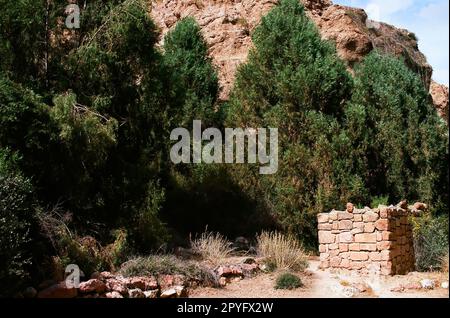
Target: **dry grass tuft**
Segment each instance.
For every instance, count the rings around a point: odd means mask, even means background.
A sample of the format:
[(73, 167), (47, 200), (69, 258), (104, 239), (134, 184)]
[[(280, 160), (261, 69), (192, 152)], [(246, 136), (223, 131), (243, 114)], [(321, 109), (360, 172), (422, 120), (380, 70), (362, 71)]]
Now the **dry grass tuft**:
[(234, 250), (231, 246), (232, 244), (225, 238), (219, 233), (210, 232), (206, 230), (197, 238), (191, 241), (191, 247), (194, 253), (198, 254), (205, 260), (217, 265), (223, 260), (231, 255)]
[(258, 247), (257, 247), (259, 255), (265, 258), (267, 263), (276, 266), (277, 269), (285, 270), (302, 271), (306, 269), (308, 265), (307, 256), (300, 242), (291, 235), (287, 235), (277, 232), (262, 232), (257, 238)]

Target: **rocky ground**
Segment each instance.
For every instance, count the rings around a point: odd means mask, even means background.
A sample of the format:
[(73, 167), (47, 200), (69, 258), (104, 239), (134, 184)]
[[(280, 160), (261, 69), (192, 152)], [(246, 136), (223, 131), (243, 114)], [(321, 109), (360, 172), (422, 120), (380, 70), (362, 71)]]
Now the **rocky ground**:
[[(293, 290), (278, 290), (273, 288), (278, 273), (263, 273), (252, 278), (235, 281), (220, 289), (208, 288), (198, 288), (191, 291), (189, 297), (236, 298), (236, 297), (253, 298), (364, 298), (395, 298), (399, 297), (406, 298), (449, 298), (448, 288), (442, 288), (441, 284), (449, 281), (448, 273), (424, 273), (412, 272), (407, 275), (402, 275), (383, 277), (364, 277), (348, 272), (334, 272), (329, 270), (323, 271), (318, 269), (319, 260), (312, 259), (307, 271), (300, 275), (305, 287)], [(432, 283), (428, 288), (423, 288), (421, 282), (425, 284)]]
[(89, 280), (82, 282), (78, 288), (69, 288), (65, 282), (45, 282), (38, 287), (38, 291), (32, 287), (27, 288), (20, 296), (27, 298), (175, 298), (274, 298), (372, 298), (378, 297), (391, 298), (401, 297), (424, 298), (449, 297), (448, 284), (449, 279), (448, 274), (439, 272), (427, 273), (412, 272), (407, 275), (387, 276), (363, 276), (351, 271), (344, 271), (323, 270), (319, 269), (320, 262), (317, 257), (312, 257), (309, 261), (309, 267), (304, 273), (297, 273), (305, 286), (292, 290), (281, 290), (273, 288), (279, 272), (269, 272), (261, 259), (249, 257), (232, 257), (223, 261), (224, 265), (216, 266), (210, 269), (217, 279), (213, 284), (179, 275), (167, 275), (126, 277), (108, 272), (94, 273)]

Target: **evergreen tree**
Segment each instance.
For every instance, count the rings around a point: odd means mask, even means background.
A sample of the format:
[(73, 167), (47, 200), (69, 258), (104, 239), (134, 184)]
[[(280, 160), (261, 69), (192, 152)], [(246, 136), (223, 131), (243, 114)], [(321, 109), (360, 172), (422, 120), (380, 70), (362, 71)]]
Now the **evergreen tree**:
[(177, 119), (179, 127), (191, 127), (193, 119), (200, 120), (207, 127), (217, 122), (217, 115), (215, 107), (215, 103), (218, 95), (218, 77), (211, 60), (208, 56), (208, 52), (207, 45), (201, 34), (201, 29), (193, 18), (189, 17), (178, 22), (175, 28), (166, 35), (164, 39), (164, 58), (165, 64), (173, 74), (173, 83), (176, 84), (182, 103), (177, 110), (173, 110), (179, 114), (174, 114), (173, 118)]
[(346, 168), (354, 174), (361, 176), (371, 196), (388, 196), (389, 202), (395, 202), (405, 198), (411, 201), (418, 200), (428, 203), (441, 212), (448, 211), (448, 127), (438, 116), (419, 77), (405, 66), (404, 62), (393, 57), (373, 53), (367, 57), (356, 71), (353, 97), (345, 109), (344, 132), (348, 145), (348, 149), (352, 154)]
[(279, 131), (279, 171), (272, 176), (262, 177), (257, 174), (257, 170), (248, 169), (244, 167), (235, 169), (236, 179), (240, 180), (245, 191), (264, 199), (267, 205), (286, 229), (301, 235), (304, 241), (310, 243), (314, 242), (315, 232), (315, 214), (336, 207), (339, 197), (339, 186), (333, 181), (332, 160), (330, 150), (332, 136), (339, 133), (339, 125), (338, 120), (342, 114), (342, 106), (350, 96), (352, 81), (343, 64), (338, 58), (332, 44), (322, 40), (312, 21), (306, 16), (304, 8), (295, 0), (284, 0), (267, 15), (256, 29), (253, 36), (254, 49), (250, 52), (248, 62), (239, 69), (228, 111), (228, 124), (244, 127), (276, 127)]

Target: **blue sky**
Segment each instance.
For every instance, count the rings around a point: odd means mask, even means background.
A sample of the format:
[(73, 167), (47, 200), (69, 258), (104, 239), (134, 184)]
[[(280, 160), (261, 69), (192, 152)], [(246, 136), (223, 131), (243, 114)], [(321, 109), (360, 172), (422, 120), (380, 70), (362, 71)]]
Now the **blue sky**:
[(334, 4), (340, 4), (365, 9), (371, 19), (389, 23), (398, 27), (405, 28), (416, 34), (419, 39), (419, 48), (426, 56), (434, 71), (433, 77), (437, 82), (449, 85), (449, 0), (334, 0)]

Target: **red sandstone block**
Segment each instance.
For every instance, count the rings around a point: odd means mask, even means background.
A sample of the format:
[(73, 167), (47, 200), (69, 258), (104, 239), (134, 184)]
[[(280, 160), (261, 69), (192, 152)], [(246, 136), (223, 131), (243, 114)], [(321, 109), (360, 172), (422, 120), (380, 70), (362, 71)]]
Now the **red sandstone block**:
[(340, 221), (339, 222), (339, 230), (351, 230), (353, 227), (353, 222), (350, 220), (342, 220)]
[(322, 223), (318, 224), (318, 230), (324, 230), (328, 231), (332, 230), (332, 224), (326, 223)]
[(365, 261), (369, 259), (369, 256), (367, 252), (350, 252), (349, 257), (350, 260), (357, 261)]
[(367, 233), (372, 233), (376, 230), (375, 229), (374, 223), (370, 222), (369, 223), (365, 223), (364, 226), (364, 232)]
[(338, 212), (338, 220), (351, 220), (353, 219), (353, 215), (352, 213), (344, 212)]
[(358, 243), (352, 243), (350, 244), (349, 245), (349, 250), (352, 251), (360, 251), (360, 244)]
[(363, 251), (376, 251), (377, 249), (377, 244), (374, 243), (370, 244), (364, 243), (366, 244), (360, 244), (360, 250)]
[(344, 243), (340, 243), (339, 246), (339, 251), (342, 252), (347, 252), (349, 248), (349, 245)]
[(387, 231), (389, 228), (389, 223), (387, 219), (380, 219), (376, 221), (375, 224), (376, 229), (380, 231)]
[(339, 243), (351, 243), (353, 241), (353, 237), (352, 233), (348, 232), (343, 232), (345, 233), (341, 233), (338, 235)]
[(374, 211), (369, 211), (363, 214), (363, 221), (366, 222), (376, 222), (374, 221), (378, 220), (379, 216), (378, 214), (373, 212)]
[(329, 265), (332, 267), (339, 267), (341, 262), (341, 258), (339, 256), (335, 256), (330, 259), (330, 261)]
[(325, 244), (334, 243), (336, 238), (336, 235), (331, 233), (332, 232), (326, 231), (319, 231), (318, 233), (319, 243), (321, 244)]
[(376, 237), (376, 233), (364, 233), (362, 234), (356, 234), (355, 237), (355, 242), (358, 243), (375, 243), (377, 242)]
[(329, 214), (327, 213), (320, 213), (318, 214), (317, 215), (318, 222), (319, 224), (322, 223), (327, 223), (329, 220)]
[(369, 255), (369, 259), (372, 261), (381, 261), (381, 254), (378, 252), (370, 252)]

